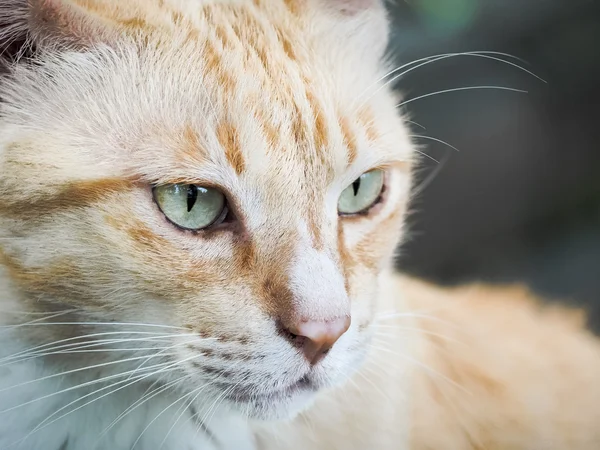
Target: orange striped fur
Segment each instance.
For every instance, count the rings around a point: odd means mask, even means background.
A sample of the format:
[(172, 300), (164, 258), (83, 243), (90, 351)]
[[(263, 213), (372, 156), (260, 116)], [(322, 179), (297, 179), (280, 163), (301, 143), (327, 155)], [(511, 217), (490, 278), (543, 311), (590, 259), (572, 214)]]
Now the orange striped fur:
[[(84, 337), (110, 334), (116, 326), (162, 328), (163, 361), (177, 367), (166, 376), (158, 375), (80, 411), (69, 428), (63, 420), (39, 430), (40, 421), (73, 400), (51, 385), (23, 394), (10, 383), (16, 379), (28, 387), (61, 374), (61, 386), (84, 387), (123, 376), (123, 366), (135, 373), (141, 361), (118, 367), (114, 351), (135, 351), (139, 358), (158, 358), (159, 343), (134, 341), (111, 342), (110, 352), (49, 352), (48, 359), (36, 355), (5, 371), (0, 364), (0, 415), (8, 407), (0, 428), (0, 448), (28, 435), (27, 449), (86, 450), (117, 416), (157, 385), (166, 388), (101, 439), (105, 449), (127, 450), (138, 442), (144, 450), (195, 448), (253, 449), (512, 450), (600, 449), (600, 391), (594, 383), (600, 373), (600, 348), (596, 339), (566, 309), (546, 310), (522, 289), (473, 286), (447, 290), (392, 274), (394, 250), (401, 241), (416, 153), (384, 76), (387, 21), (383, 1), (370, 0), (0, 0), (0, 19), (6, 21), (0, 45), (17, 38), (36, 44), (35, 65), (20, 59), (0, 83), (0, 326), (21, 325), (19, 310), (58, 322), (51, 326), (10, 327), (0, 359)], [(163, 212), (152, 188), (167, 184), (190, 184), (221, 191), (228, 205), (220, 224), (194, 231), (176, 225)], [(330, 323), (350, 317), (350, 327), (319, 362), (311, 366), (296, 341), (291, 345), (288, 323)], [(376, 169), (384, 171), (385, 186), (377, 203), (364, 214), (338, 215), (339, 195), (363, 174)], [(179, 430), (172, 415), (159, 412), (182, 392), (191, 400)], [(47, 398), (50, 391), (58, 403), (22, 404), (26, 395)], [(177, 375), (186, 380), (173, 390), (167, 389)], [(311, 385), (298, 396), (289, 386)]]

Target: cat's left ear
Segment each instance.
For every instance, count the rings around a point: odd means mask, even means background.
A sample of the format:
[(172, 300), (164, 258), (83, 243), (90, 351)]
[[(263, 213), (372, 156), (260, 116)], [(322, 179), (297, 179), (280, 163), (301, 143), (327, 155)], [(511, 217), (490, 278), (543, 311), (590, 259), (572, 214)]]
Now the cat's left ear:
[(365, 12), (370, 10), (377, 9), (381, 10), (383, 7), (383, 2), (379, 0), (323, 0), (329, 3), (330, 7), (337, 9), (341, 13), (346, 15), (351, 16)]
[(389, 26), (387, 10), (383, 0), (316, 0), (320, 5), (323, 12), (334, 19), (344, 31), (344, 38), (363, 53), (366, 57), (379, 59), (386, 50), (389, 38)]
[(77, 46), (85, 46), (99, 42), (109, 43), (115, 36), (114, 24), (109, 20), (100, 8), (101, 4), (95, 5), (93, 1), (85, 3), (71, 0), (27, 0), (29, 21), (28, 19), (29, 30), (35, 42), (39, 45), (43, 45), (56, 43)]
[(109, 43), (114, 35), (113, 24), (101, 15), (86, 8), (79, 2), (71, 0), (0, 0), (0, 48), (4, 51), (3, 56), (20, 43), (39, 48), (53, 46), (66, 47), (83, 47), (98, 42)]

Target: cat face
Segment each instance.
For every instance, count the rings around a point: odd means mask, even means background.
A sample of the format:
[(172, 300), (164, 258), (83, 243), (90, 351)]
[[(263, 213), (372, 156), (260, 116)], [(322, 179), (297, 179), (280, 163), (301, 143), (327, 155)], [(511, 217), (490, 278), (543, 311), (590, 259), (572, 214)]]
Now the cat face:
[[(39, 46), (35, 64), (20, 63), (2, 83), (0, 131), (0, 238), (3, 263), (19, 296), (46, 304), (66, 305), (100, 321), (138, 322), (176, 327), (182, 335), (171, 337), (175, 350), (171, 357), (190, 389), (206, 385), (202, 398), (216, 398), (256, 418), (288, 417), (304, 407), (320, 389), (342, 382), (357, 368), (366, 351), (376, 304), (379, 274), (388, 268), (399, 237), (410, 184), (411, 147), (389, 91), (379, 83), (386, 25), (383, 8), (377, 1), (302, 1), (172, 2), (44, 1), (34, 2), (28, 33)], [(201, 337), (188, 345), (183, 335)]]

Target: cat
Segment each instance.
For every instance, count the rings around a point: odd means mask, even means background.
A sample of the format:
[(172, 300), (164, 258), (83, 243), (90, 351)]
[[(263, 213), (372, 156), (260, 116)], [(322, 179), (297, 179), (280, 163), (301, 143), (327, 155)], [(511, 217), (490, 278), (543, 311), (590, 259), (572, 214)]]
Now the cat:
[(389, 83), (389, 65), (385, 60), (389, 24), (382, 0), (0, 0), (0, 43), (5, 59), (0, 89), (0, 449), (54, 450), (343, 449), (419, 450), (518, 449), (600, 449), (600, 346), (580, 311), (542, 305), (525, 287), (471, 285), (446, 290), (393, 272), (394, 252), (402, 238), (418, 154)]

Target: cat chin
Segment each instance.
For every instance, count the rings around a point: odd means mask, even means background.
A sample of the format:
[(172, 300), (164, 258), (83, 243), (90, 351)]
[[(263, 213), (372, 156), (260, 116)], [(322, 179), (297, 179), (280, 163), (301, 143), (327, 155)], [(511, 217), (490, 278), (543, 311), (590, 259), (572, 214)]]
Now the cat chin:
[(312, 405), (318, 393), (317, 389), (302, 386), (281, 392), (263, 395), (243, 396), (238, 394), (229, 398), (228, 402), (234, 410), (236, 410), (251, 419), (265, 421), (275, 421), (292, 419)]
[(291, 420), (309, 408), (315, 401), (316, 394), (306, 394), (297, 394), (293, 399), (280, 402), (255, 402), (245, 405), (244, 410), (249, 417), (253, 419), (268, 422), (284, 420)]

